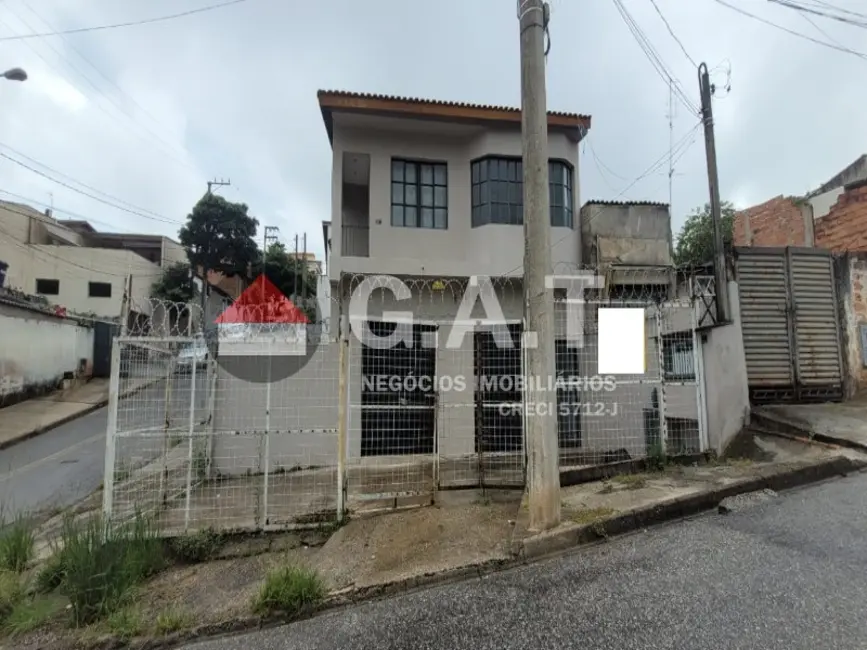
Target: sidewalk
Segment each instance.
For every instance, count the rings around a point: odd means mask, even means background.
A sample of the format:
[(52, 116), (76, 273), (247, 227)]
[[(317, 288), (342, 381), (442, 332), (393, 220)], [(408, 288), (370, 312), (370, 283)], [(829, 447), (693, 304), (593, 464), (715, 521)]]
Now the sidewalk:
[[(17, 403), (0, 410), (0, 451), (29, 438), (33, 437), (101, 408), (108, 403), (109, 379), (91, 379), (86, 385)], [(155, 381), (155, 379), (130, 380), (126, 394), (136, 391)]]

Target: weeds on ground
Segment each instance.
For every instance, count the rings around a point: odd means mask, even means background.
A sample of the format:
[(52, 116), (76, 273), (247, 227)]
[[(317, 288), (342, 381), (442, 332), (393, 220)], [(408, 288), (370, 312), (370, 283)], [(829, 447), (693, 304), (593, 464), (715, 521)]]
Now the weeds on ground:
[(187, 563), (198, 563), (206, 561), (214, 557), (223, 545), (225, 540), (223, 536), (211, 528), (174, 538), (169, 543), (170, 550), (177, 559)]
[(20, 602), (24, 596), (24, 591), (21, 582), (20, 576), (16, 573), (8, 571), (0, 571), (0, 622), (6, 621), (6, 619)]
[(589, 524), (595, 522), (600, 519), (610, 516), (616, 512), (613, 508), (600, 507), (598, 508), (586, 508), (575, 511), (571, 514), (572, 520), (579, 524)]
[(155, 630), (156, 634), (164, 636), (178, 631), (191, 626), (194, 621), (192, 615), (187, 612), (176, 609), (171, 609), (160, 613), (157, 617), (155, 623)]
[(260, 590), (253, 599), (253, 611), (258, 614), (265, 614), (275, 612), (280, 612), (292, 615), (300, 612), (320, 602), (326, 596), (326, 588), (324, 582), (314, 570), (296, 566), (287, 565), (269, 571)]
[(99, 516), (83, 522), (67, 517), (61, 532), (62, 548), (61, 558), (62, 570), (62, 586), (70, 601), (74, 623), (79, 627), (116, 613), (121, 609), (132, 588), (165, 566), (164, 547), (149, 519), (138, 514), (130, 524), (115, 527), (105, 524)]
[(646, 461), (648, 469), (652, 471), (663, 471), (669, 462), (663, 446), (659, 443), (657, 443), (648, 450)]
[(122, 639), (129, 639), (141, 635), (144, 630), (143, 620), (140, 612), (137, 608), (130, 606), (120, 608), (108, 615), (105, 621), (105, 627), (112, 633)]
[(66, 599), (56, 595), (37, 595), (31, 598), (22, 598), (12, 609), (0, 625), (0, 631), (11, 638), (24, 634), (43, 626), (50, 620), (62, 612), (66, 606)]
[(0, 570), (10, 571), (20, 573), (24, 571), (34, 555), (35, 536), (32, 522), (22, 515), (18, 515), (12, 522), (4, 525), (0, 520)]
[(37, 593), (48, 593), (56, 589), (62, 584), (64, 577), (64, 565), (62, 552), (55, 550), (52, 554), (41, 566), (35, 576), (34, 582), (34, 586)]
[(647, 483), (647, 476), (643, 474), (623, 474), (612, 477), (611, 481), (618, 483), (628, 490), (637, 490), (646, 487)]

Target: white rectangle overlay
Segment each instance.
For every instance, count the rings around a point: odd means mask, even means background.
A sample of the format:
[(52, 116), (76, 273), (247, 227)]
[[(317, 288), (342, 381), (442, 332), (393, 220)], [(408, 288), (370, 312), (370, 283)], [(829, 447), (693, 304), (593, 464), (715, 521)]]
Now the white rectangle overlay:
[(644, 374), (646, 370), (645, 341), (645, 308), (609, 308), (599, 307), (598, 312), (598, 373), (602, 375), (627, 375)]

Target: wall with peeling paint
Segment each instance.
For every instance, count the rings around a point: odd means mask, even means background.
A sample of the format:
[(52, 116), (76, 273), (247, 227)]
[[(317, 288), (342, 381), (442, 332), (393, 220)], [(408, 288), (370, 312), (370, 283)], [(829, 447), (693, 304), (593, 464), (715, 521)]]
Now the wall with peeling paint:
[(77, 377), (91, 373), (93, 357), (93, 327), (78, 324), (75, 320), (57, 317), (13, 305), (0, 304), (0, 406), (5, 406), (51, 390), (59, 386), (67, 373)]
[(865, 351), (861, 331), (861, 327), (867, 327), (867, 253), (848, 253), (837, 258), (835, 263), (838, 286), (843, 354), (846, 364), (845, 390), (848, 398), (867, 389), (867, 364), (865, 364)]

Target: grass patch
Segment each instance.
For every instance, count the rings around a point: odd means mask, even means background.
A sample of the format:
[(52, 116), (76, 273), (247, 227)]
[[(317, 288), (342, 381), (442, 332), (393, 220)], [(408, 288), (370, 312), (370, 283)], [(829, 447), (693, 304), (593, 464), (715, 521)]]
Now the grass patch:
[(753, 466), (754, 462), (752, 459), (747, 458), (733, 458), (725, 460), (726, 464), (727, 465), (740, 468)]
[(192, 626), (194, 619), (192, 615), (187, 612), (177, 609), (162, 611), (157, 617), (155, 623), (155, 631), (157, 635), (165, 636)]
[(35, 576), (34, 581), (34, 586), (37, 593), (45, 594), (53, 591), (59, 587), (62, 583), (64, 578), (64, 570), (63, 556), (61, 552), (55, 551), (41, 566)]
[(108, 615), (105, 621), (105, 627), (108, 631), (122, 639), (130, 639), (141, 635), (144, 631), (144, 626), (143, 619), (140, 612), (137, 608), (130, 606), (120, 608)]
[(322, 601), (326, 594), (326, 589), (324, 583), (318, 574), (314, 570), (295, 566), (284, 566), (271, 570), (266, 576), (265, 581), (260, 590), (253, 599), (253, 611), (258, 614), (265, 614), (275, 612), (291, 614), (296, 614)]
[(4, 525), (0, 522), (0, 570), (11, 571), (20, 573), (24, 571), (34, 555), (35, 536), (32, 523), (25, 516), (19, 515), (10, 523)]
[(206, 529), (174, 538), (168, 543), (173, 556), (184, 562), (191, 563), (198, 563), (206, 561), (215, 556), (223, 546), (225, 538), (213, 529)]
[(0, 630), (11, 638), (30, 632), (45, 625), (48, 621), (57, 616), (65, 609), (67, 602), (65, 598), (57, 595), (37, 595), (37, 596), (20, 600), (12, 609), (0, 625)]
[(578, 524), (589, 524), (606, 517), (607, 517), (617, 512), (611, 508), (599, 507), (601, 508), (587, 508), (578, 510), (571, 513), (571, 519)]
[(632, 490), (640, 489), (647, 486), (647, 476), (642, 474), (625, 474), (612, 477), (611, 481), (621, 484), (625, 489)]
[(65, 519), (61, 533), (62, 549), (60, 562), (62, 566), (62, 587), (72, 606), (73, 622), (80, 627), (113, 614), (121, 609), (132, 588), (164, 567), (166, 562), (164, 547), (149, 519), (139, 515), (131, 522), (123, 526), (107, 526), (99, 516), (85, 522), (77, 521), (70, 517)]
[(20, 576), (16, 573), (8, 571), (0, 571), (0, 622), (4, 621), (20, 602), (24, 596), (24, 592)]

